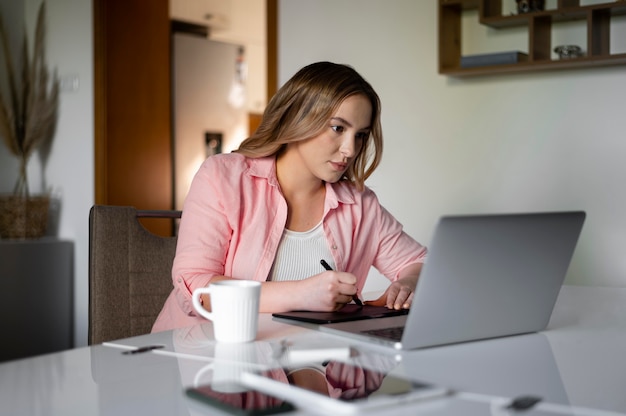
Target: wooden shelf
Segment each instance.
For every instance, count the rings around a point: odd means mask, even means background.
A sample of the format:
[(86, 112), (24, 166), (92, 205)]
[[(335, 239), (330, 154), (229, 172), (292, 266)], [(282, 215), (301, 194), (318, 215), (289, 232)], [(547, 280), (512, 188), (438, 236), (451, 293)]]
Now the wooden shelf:
[(465, 76), (472, 76), (507, 73), (524, 72), (544, 70), (556, 70), (580, 68), (599, 67), (622, 65), (626, 65), (626, 54), (617, 54), (603, 57), (596, 56), (592, 57), (583, 57), (567, 60), (550, 60), (527, 62), (521, 62), (516, 64), (496, 65), (467, 68), (447, 68), (442, 74), (458, 77)]
[[(626, 65), (626, 54), (610, 54), (610, 26), (612, 17), (626, 15), (626, 1), (622, 0), (585, 6), (580, 6), (580, 0), (559, 0), (557, 9), (508, 16), (502, 15), (502, 0), (439, 0), (439, 73), (456, 77), (545, 70), (622, 65)], [(479, 10), (479, 23), (497, 29), (524, 26), (528, 27), (528, 60), (514, 64), (494, 65), (466, 68), (460, 67), (461, 55), (461, 17), (465, 10)], [(551, 60), (552, 52), (551, 37), (552, 25), (568, 21), (584, 21), (587, 29), (587, 40), (585, 56), (571, 59)]]
[(626, 15), (626, 1), (616, 1), (614, 2), (584, 6), (566, 7), (538, 12), (505, 16), (506, 15), (480, 15), (480, 22), (481, 24), (495, 28), (503, 28), (528, 25), (529, 19), (542, 18), (548, 18), (553, 22), (560, 22), (581, 20), (585, 20), (590, 13), (599, 12), (608, 12), (610, 16), (615, 16)]

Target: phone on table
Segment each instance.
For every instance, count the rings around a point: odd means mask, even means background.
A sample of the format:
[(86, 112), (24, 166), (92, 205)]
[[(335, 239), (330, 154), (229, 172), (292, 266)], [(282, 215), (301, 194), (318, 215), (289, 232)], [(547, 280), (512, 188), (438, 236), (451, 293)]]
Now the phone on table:
[[(314, 410), (322, 414), (357, 414), (363, 411), (441, 397), (450, 394), (450, 390), (442, 387), (427, 383), (413, 381), (404, 377), (364, 368), (359, 365), (331, 361), (324, 363), (322, 367), (318, 366), (317, 370), (324, 385), (321, 389), (319, 382), (315, 388), (312, 383), (298, 383), (294, 381), (296, 377), (290, 377), (287, 383), (274, 379), (266, 373), (246, 373), (242, 375), (241, 382), (247, 386), (292, 402), (295, 406)], [(288, 373), (293, 374), (294, 369), (285, 369)]]
[(279, 398), (267, 392), (262, 392), (255, 389), (250, 389), (243, 386), (239, 391), (231, 392), (217, 390), (210, 385), (201, 385), (203, 386), (190, 387), (185, 390), (187, 396), (232, 414), (237, 415), (271, 415), (291, 411), (295, 409), (293, 405), (287, 401)]

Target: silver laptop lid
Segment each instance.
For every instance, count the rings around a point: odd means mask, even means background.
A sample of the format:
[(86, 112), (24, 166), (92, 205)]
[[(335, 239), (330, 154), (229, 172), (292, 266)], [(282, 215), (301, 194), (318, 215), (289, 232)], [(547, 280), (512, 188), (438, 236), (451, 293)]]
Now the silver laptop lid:
[[(443, 217), (438, 224), (415, 295), (402, 340), (403, 348), (411, 348), (540, 331), (547, 326), (577, 243), (585, 217), (585, 212), (561, 212), (555, 213), (517, 214)], [(425, 342), (419, 339), (427, 333)]]

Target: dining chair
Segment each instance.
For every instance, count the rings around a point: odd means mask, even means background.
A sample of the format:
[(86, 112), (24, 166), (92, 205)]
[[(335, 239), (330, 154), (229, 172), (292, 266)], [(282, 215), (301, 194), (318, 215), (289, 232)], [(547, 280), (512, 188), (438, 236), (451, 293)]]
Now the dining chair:
[(149, 333), (154, 322), (172, 288), (171, 271), (177, 241), (176, 236), (164, 237), (151, 233), (140, 223), (139, 218), (155, 218), (170, 219), (173, 225), (175, 219), (181, 217), (181, 211), (165, 210), (138, 210), (133, 207), (121, 206), (93, 205), (89, 215), (89, 315), (88, 344), (94, 344)]

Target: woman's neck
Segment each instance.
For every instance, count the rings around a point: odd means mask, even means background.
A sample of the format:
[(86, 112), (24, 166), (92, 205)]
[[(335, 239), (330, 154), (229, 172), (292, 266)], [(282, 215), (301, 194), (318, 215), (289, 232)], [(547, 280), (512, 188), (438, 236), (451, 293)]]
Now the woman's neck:
[(300, 159), (293, 156), (293, 153), (287, 152), (277, 157), (276, 166), (276, 175), (284, 196), (288, 199), (293, 198), (304, 199), (317, 197), (320, 193), (324, 193), (325, 187), (325, 183), (320, 179), (311, 174), (310, 172), (303, 168), (303, 163)]
[(296, 165), (292, 159), (284, 156), (277, 158), (276, 167), (276, 175), (288, 207), (287, 223), (286, 228), (293, 231), (305, 231), (309, 230), (321, 221), (323, 215), (325, 196), (325, 183), (302, 169), (302, 165)]

